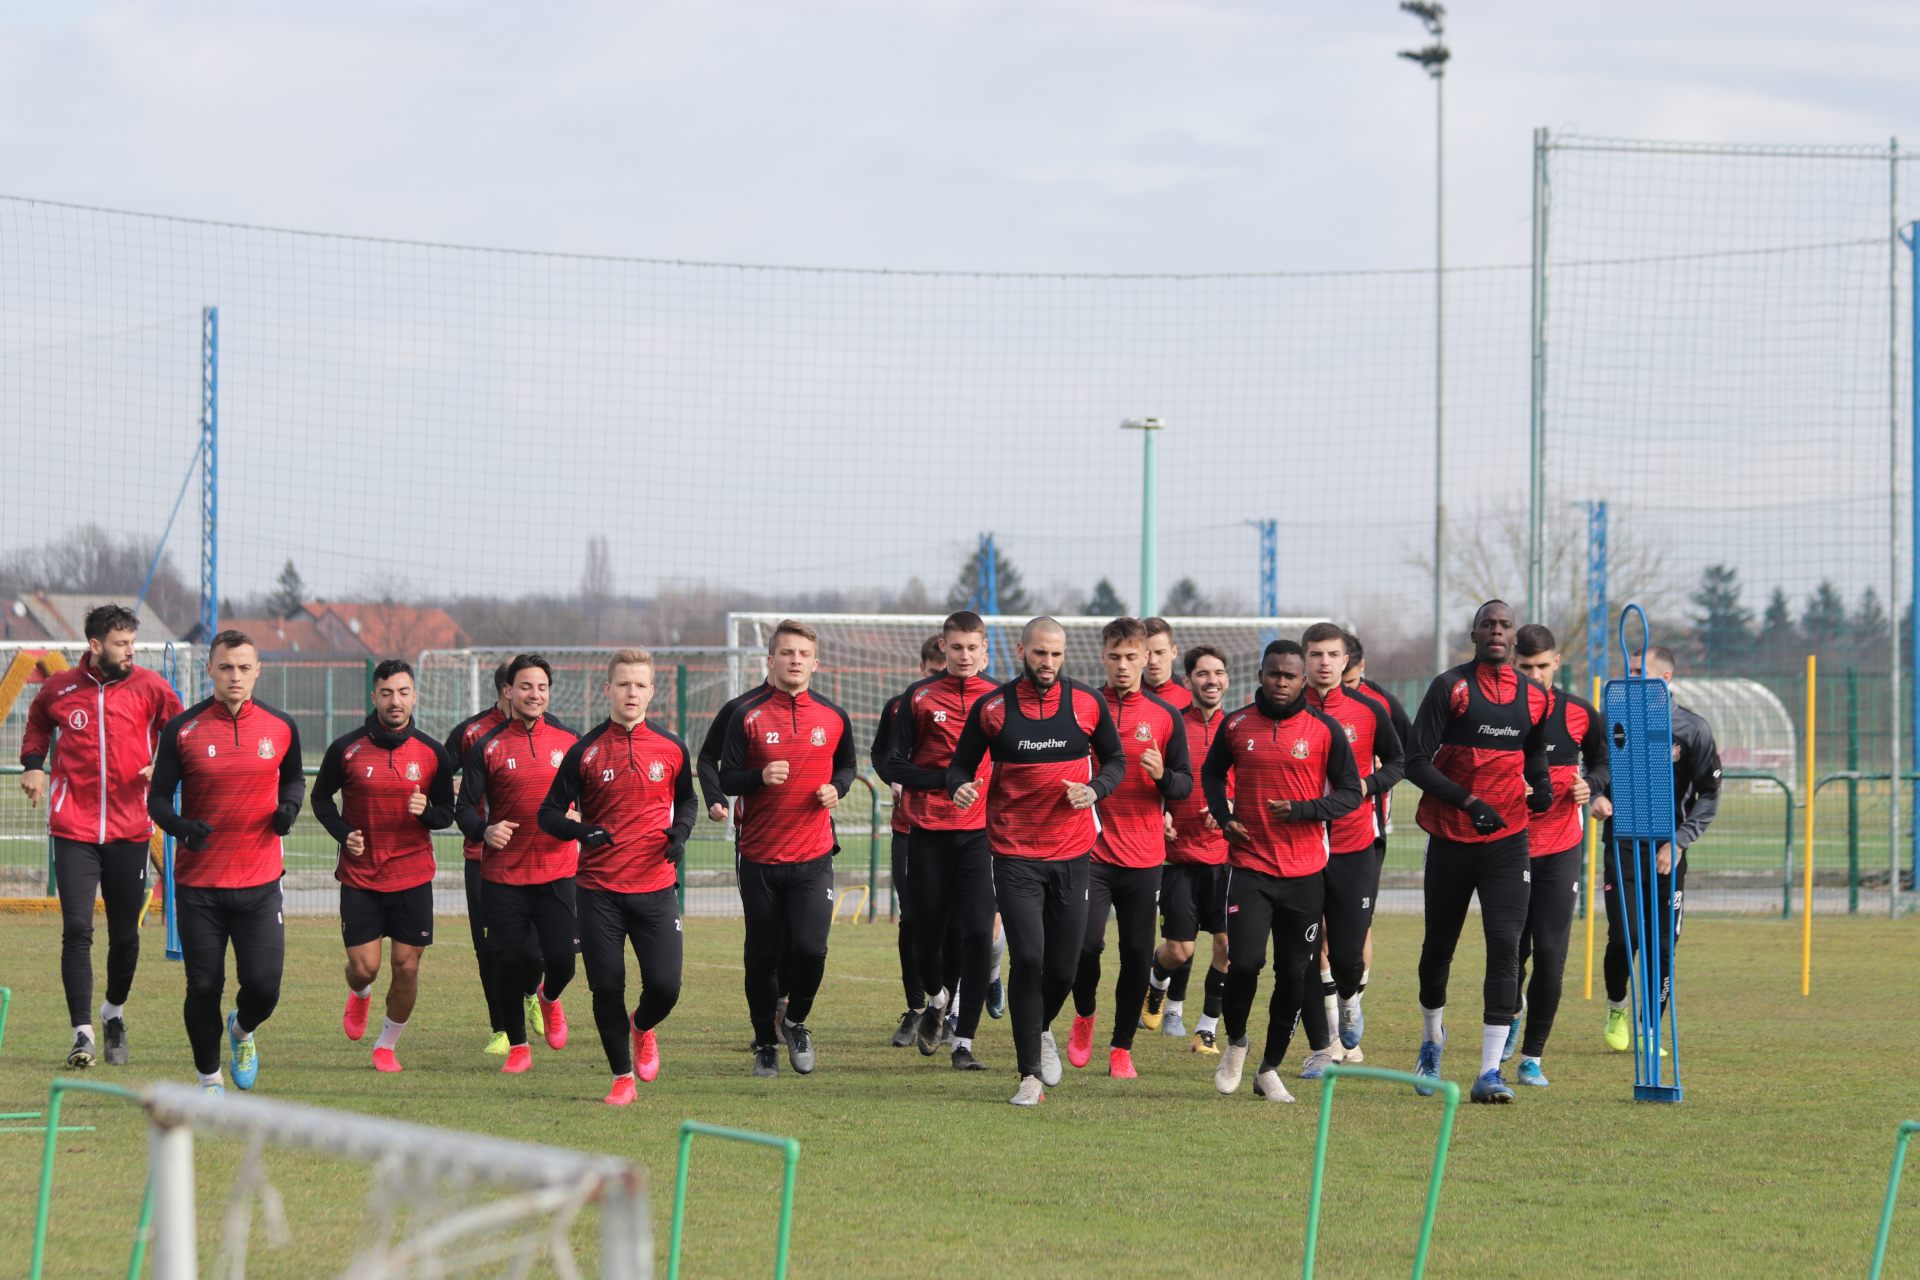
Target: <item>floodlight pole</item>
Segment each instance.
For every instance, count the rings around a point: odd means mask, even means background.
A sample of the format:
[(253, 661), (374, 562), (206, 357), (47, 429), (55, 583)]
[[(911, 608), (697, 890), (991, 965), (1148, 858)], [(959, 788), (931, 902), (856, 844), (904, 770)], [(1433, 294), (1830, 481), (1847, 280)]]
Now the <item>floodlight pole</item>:
[(1449, 650), (1444, 623), (1444, 587), (1447, 547), (1444, 484), (1444, 72), (1450, 53), (1444, 41), (1445, 6), (1428, 0), (1401, 0), (1400, 9), (1422, 21), (1433, 41), (1422, 50), (1403, 50), (1397, 55), (1421, 66), (1433, 81), (1436, 93), (1435, 244), (1434, 470), (1433, 615), (1435, 670), (1446, 669)]
[(1139, 615), (1145, 616), (1153, 612), (1158, 598), (1157, 581), (1157, 511), (1156, 436), (1166, 425), (1157, 417), (1124, 420), (1120, 425), (1122, 430), (1139, 430), (1143, 437), (1143, 475), (1141, 529), (1141, 557)]

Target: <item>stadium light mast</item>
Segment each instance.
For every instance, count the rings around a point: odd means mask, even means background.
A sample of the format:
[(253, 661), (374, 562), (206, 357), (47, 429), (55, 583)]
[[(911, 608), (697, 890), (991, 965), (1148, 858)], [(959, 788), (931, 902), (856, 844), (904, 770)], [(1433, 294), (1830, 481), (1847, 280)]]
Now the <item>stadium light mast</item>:
[(1123, 420), (1120, 425), (1122, 430), (1139, 430), (1143, 437), (1143, 475), (1141, 529), (1141, 571), (1138, 616), (1147, 616), (1155, 610), (1154, 601), (1158, 599), (1157, 582), (1157, 509), (1156, 436), (1165, 426), (1164, 421), (1156, 417)]
[(1400, 51), (1398, 55), (1425, 69), (1435, 87), (1435, 301), (1434, 486), (1433, 613), (1435, 670), (1447, 668), (1448, 648), (1444, 623), (1444, 585), (1446, 558), (1446, 528), (1444, 492), (1444, 73), (1450, 52), (1444, 41), (1445, 6), (1428, 0), (1401, 0), (1400, 9), (1422, 21), (1432, 41), (1421, 49)]

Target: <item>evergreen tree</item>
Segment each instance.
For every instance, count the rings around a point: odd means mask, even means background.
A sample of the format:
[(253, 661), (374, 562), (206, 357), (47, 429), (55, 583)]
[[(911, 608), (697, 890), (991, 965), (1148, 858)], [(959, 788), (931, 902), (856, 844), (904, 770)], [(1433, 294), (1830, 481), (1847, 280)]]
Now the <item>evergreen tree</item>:
[(1771, 672), (1788, 671), (1800, 643), (1788, 598), (1783, 589), (1775, 587), (1770, 595), (1762, 619), (1756, 648), (1759, 661), (1764, 669)]
[[(1031, 606), (1019, 571), (1003, 551), (999, 551), (996, 544), (995, 575), (997, 591), (997, 607), (1000, 613), (1017, 614), (1027, 612)], [(954, 584), (947, 593), (947, 609), (952, 610), (975, 608), (975, 592), (979, 589), (983, 567), (983, 548), (976, 547), (964, 564)]]
[(1735, 670), (1745, 661), (1753, 646), (1753, 614), (1742, 603), (1737, 570), (1723, 564), (1714, 564), (1703, 570), (1699, 585), (1690, 598), (1696, 610), (1693, 619), (1695, 639), (1702, 649), (1702, 670), (1723, 672)]
[(1845, 603), (1831, 579), (1823, 579), (1808, 600), (1800, 621), (1802, 641), (1816, 653), (1830, 652), (1843, 647), (1849, 640), (1849, 617)]
[(1109, 579), (1102, 577), (1096, 584), (1092, 594), (1084, 606), (1082, 612), (1089, 616), (1110, 618), (1124, 616), (1127, 611), (1127, 605), (1119, 596)]
[(276, 587), (267, 598), (267, 607), (272, 617), (283, 619), (300, 612), (305, 602), (306, 587), (293, 562), (289, 558), (276, 579)]
[(1166, 595), (1161, 605), (1161, 615), (1168, 617), (1195, 617), (1209, 615), (1212, 611), (1212, 605), (1203, 595), (1194, 580), (1189, 577), (1183, 577), (1175, 583)]
[(1874, 588), (1868, 587), (1863, 590), (1850, 622), (1850, 639), (1855, 650), (1862, 654), (1884, 653), (1889, 640), (1889, 620)]

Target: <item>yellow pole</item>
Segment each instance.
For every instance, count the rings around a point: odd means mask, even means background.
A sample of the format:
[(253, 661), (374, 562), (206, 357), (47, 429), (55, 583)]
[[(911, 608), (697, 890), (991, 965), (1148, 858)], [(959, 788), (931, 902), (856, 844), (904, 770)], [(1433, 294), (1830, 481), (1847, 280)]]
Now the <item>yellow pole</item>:
[[(1601, 824), (1593, 815), (1590, 802), (1588, 812), (1587, 853), (1587, 895), (1586, 902), (1584, 999), (1591, 1001), (1593, 993), (1595, 938), (1595, 915), (1603, 906), (1598, 897), (1599, 844)], [(1597, 675), (1592, 680), (1592, 702), (1597, 711), (1600, 705), (1602, 681)]]
[(1809, 654), (1806, 663), (1805, 769), (1802, 781), (1805, 796), (1805, 831), (1801, 985), (1802, 997), (1810, 996), (1815, 842), (1815, 723), (1817, 683), (1817, 656)]

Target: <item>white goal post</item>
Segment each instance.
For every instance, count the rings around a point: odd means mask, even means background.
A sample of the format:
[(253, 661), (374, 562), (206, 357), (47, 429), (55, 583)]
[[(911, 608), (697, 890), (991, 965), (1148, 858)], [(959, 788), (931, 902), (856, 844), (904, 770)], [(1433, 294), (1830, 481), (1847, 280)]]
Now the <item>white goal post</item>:
[(256, 1206), (265, 1218), (269, 1237), (283, 1220), (285, 1204), (269, 1180), (263, 1154), (269, 1146), (369, 1166), (372, 1180), (365, 1206), (369, 1219), (345, 1275), (360, 1280), (407, 1276), (456, 1276), (505, 1263), (515, 1276), (542, 1260), (561, 1276), (582, 1276), (570, 1246), (570, 1229), (581, 1210), (599, 1206), (600, 1280), (646, 1280), (652, 1273), (651, 1223), (644, 1172), (626, 1160), (251, 1096), (211, 1096), (197, 1086), (162, 1082), (150, 1086), (141, 1097), (150, 1122), (150, 1173), (153, 1189), (152, 1262), (156, 1280), (198, 1279), (194, 1144), (196, 1132), (239, 1139), (249, 1144), (224, 1214), (222, 1251), (226, 1274), (242, 1275)]

